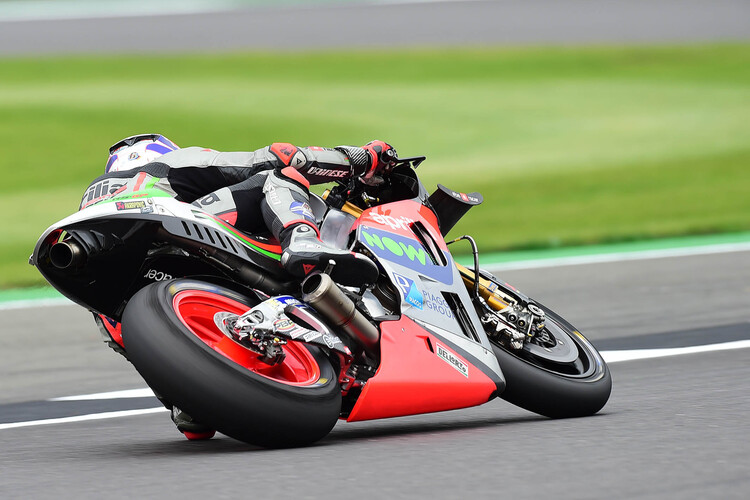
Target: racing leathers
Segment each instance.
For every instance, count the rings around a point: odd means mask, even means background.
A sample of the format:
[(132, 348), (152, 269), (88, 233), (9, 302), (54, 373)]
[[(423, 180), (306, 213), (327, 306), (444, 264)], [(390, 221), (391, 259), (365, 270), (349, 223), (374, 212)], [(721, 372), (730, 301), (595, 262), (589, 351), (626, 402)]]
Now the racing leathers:
[(329, 247), (319, 240), (319, 232), (309, 204), (309, 186), (357, 176), (365, 182), (372, 182), (377, 176), (382, 151), (387, 150), (390, 158), (395, 157), (395, 150), (385, 143), (375, 141), (363, 147), (341, 146), (335, 148), (307, 147), (301, 148), (288, 143), (275, 143), (252, 152), (223, 152), (197, 147), (189, 147), (166, 153), (150, 163), (130, 170), (106, 173), (93, 181), (83, 196), (80, 209), (105, 200), (134, 194), (149, 189), (159, 190), (181, 201), (190, 203), (228, 222), (243, 231), (254, 232), (269, 229), (282, 245), (282, 265), (293, 275), (301, 277), (333, 260), (343, 284), (349, 281), (366, 282), (377, 278), (377, 267), (362, 255)]

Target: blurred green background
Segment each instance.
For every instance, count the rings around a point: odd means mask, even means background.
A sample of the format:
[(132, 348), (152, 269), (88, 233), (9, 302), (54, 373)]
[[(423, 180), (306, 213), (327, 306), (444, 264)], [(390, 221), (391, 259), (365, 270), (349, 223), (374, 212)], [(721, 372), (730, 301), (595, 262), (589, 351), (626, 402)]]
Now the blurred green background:
[(420, 174), (430, 190), (438, 182), (463, 191), (481, 191), (486, 201), (462, 220), (453, 232), (474, 234), (483, 252), (750, 230), (750, 44), (721, 44), (664, 47), (548, 48), (347, 51), (298, 53), (111, 57), (0, 58), (0, 288), (37, 285), (44, 281), (26, 261), (39, 234), (50, 224), (76, 210), (84, 187), (103, 171), (109, 144), (134, 133), (161, 132), (182, 146), (199, 145), (221, 150), (252, 150), (276, 141), (307, 145), (362, 144), (377, 137), (392, 143), (402, 155), (427, 155)]

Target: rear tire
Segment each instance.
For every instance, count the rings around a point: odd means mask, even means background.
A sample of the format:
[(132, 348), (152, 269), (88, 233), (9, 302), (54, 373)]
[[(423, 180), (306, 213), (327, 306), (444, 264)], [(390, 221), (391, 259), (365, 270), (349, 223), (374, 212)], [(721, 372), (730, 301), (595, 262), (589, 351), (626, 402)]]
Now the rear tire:
[(327, 435), (336, 423), (340, 412), (341, 398), (337, 375), (323, 352), (316, 348), (292, 341), (283, 347), (286, 357), (282, 363), (272, 367), (258, 360), (258, 355), (226, 336), (213, 322), (214, 314), (224, 311), (240, 315), (258, 302), (223, 287), (192, 279), (177, 279), (151, 284), (135, 294), (126, 307), (122, 322), (123, 339), (129, 358), (152, 389), (198, 421), (236, 439), (265, 447), (284, 447), (310, 444)]

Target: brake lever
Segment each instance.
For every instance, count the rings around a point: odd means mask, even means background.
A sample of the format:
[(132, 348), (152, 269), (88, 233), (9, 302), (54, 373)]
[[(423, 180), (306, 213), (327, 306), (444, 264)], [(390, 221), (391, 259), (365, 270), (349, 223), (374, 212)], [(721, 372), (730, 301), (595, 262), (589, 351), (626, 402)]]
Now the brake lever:
[(331, 191), (326, 200), (329, 205), (337, 209), (341, 209), (345, 204), (347, 202), (358, 195), (358, 182), (357, 184), (353, 178), (346, 183), (340, 180), (336, 180), (337, 184)]
[(361, 193), (361, 198), (368, 207), (372, 207), (373, 202), (377, 204), (380, 200), (379, 198), (370, 196), (365, 192)]

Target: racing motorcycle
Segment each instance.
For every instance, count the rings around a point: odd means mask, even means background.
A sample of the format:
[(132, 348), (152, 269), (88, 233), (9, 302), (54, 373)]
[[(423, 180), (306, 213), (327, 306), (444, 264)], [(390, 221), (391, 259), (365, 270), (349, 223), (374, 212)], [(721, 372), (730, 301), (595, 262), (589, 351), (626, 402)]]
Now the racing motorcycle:
[[(326, 243), (364, 254), (378, 264), (377, 281), (349, 287), (331, 280), (335, 263), (301, 281), (286, 273), (280, 264), (281, 250), (276, 241), (264, 234), (245, 234), (223, 220), (154, 189), (94, 204), (52, 225), (39, 238), (30, 261), (54, 287), (71, 300), (92, 311), (106, 341), (125, 356), (165, 404), (177, 406), (198, 421), (236, 439), (265, 447), (296, 446), (313, 443), (327, 435), (340, 418), (350, 422), (450, 410), (483, 404), (498, 396), (532, 412), (554, 418), (590, 416), (605, 406), (611, 391), (611, 374), (599, 353), (577, 329), (551, 310), (479, 267), (477, 246), (469, 235), (446, 242), (446, 235), (469, 209), (483, 201), (479, 193), (460, 193), (441, 185), (430, 195), (415, 172), (426, 157), (401, 158), (376, 189), (354, 180), (339, 183), (321, 196), (311, 195), (310, 206)], [(471, 245), (474, 261), (472, 268), (457, 264), (447, 246), (463, 239)]]

